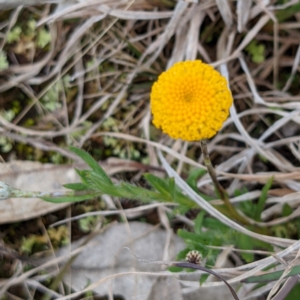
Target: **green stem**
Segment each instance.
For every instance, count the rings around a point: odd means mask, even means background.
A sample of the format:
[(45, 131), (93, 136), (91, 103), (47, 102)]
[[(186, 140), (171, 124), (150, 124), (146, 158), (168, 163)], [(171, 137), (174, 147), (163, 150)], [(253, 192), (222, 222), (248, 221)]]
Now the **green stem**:
[(0, 181), (0, 200), (5, 200), (9, 198), (55, 198), (59, 197), (76, 196), (84, 195), (92, 193), (91, 192), (91, 190), (77, 191), (59, 191), (51, 192), (33, 191), (29, 191), (17, 189), (10, 186), (4, 182)]
[(204, 159), (204, 163), (216, 189), (218, 192), (221, 199), (224, 203), (232, 217), (233, 217), (238, 221), (245, 225), (250, 225), (250, 223), (242, 216), (238, 213), (236, 209), (230, 201), (228, 197), (226, 192), (220, 184), (217, 179), (216, 173), (214, 168), (211, 162), (207, 147), (207, 141), (205, 140), (200, 140), (200, 144), (202, 151)]

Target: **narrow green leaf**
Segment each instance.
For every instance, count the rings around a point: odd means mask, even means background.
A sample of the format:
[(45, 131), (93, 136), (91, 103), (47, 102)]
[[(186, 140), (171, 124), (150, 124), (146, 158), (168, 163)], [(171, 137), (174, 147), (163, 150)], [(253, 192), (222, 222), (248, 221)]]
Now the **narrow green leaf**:
[(280, 23), (295, 15), (298, 12), (300, 12), (300, 3), (299, 3), (292, 6), (286, 8), (282, 10), (278, 10), (276, 13), (276, 17), (278, 22)]
[(144, 175), (144, 177), (151, 185), (153, 187), (163, 195), (166, 197), (169, 197), (171, 202), (172, 200), (170, 196), (169, 185), (168, 179), (163, 179), (149, 173), (148, 173)]
[(174, 273), (183, 271), (184, 269), (184, 268), (173, 266), (171, 266), (167, 268), (168, 270), (169, 271)]
[(173, 178), (169, 178), (169, 183), (168, 181), (169, 185), (169, 193), (171, 197), (171, 199), (175, 202), (177, 197), (176, 188), (175, 179)]
[(172, 209), (172, 214), (175, 215), (184, 215), (190, 211), (190, 209), (191, 208), (187, 207), (181, 205), (178, 205), (178, 206)]
[(95, 172), (92, 171), (88, 174), (87, 179), (91, 186), (92, 187), (100, 191), (104, 194), (106, 194), (115, 197), (124, 197), (119, 187), (113, 184), (108, 183), (101, 175)]
[(200, 212), (199, 212), (196, 218), (194, 224), (195, 222), (194, 229), (195, 227), (195, 232), (196, 234), (200, 234), (202, 232), (201, 228), (202, 230), (203, 219), (205, 215), (206, 212), (203, 210)]
[(147, 181), (158, 191), (161, 193), (160, 200), (157, 201), (161, 201), (163, 198), (165, 202), (175, 202), (189, 209), (198, 207), (198, 205), (193, 201), (186, 196), (182, 194), (181, 190), (177, 187), (174, 178), (163, 179), (155, 176), (151, 174), (145, 174), (144, 176)]
[(59, 197), (44, 197), (40, 198), (48, 202), (55, 203), (64, 203), (69, 202), (73, 203), (86, 200), (92, 199), (95, 197), (100, 195), (100, 193), (93, 193), (91, 192), (90, 194), (80, 195), (65, 196)]
[(203, 220), (203, 226), (212, 230), (217, 231), (222, 231), (222, 232), (230, 230), (228, 226), (224, 224), (217, 219), (210, 217), (208, 217)]
[(77, 155), (87, 163), (95, 173), (99, 174), (103, 179), (105, 181), (110, 184), (113, 184), (110, 178), (106, 173), (99, 165), (90, 154), (83, 150), (75, 147), (70, 146), (69, 149)]
[[(82, 183), (88, 187), (88, 189), (97, 189), (98, 182), (95, 183), (92, 178), (92, 172), (94, 171), (88, 170), (80, 170), (75, 168), (75, 170), (80, 177)], [(103, 181), (103, 179), (100, 175), (99, 177), (99, 181)]]
[(186, 196), (182, 194), (182, 193), (176, 185), (176, 197), (174, 198), (175, 202), (179, 204), (184, 207), (186, 207), (190, 209), (195, 208), (199, 208), (199, 207), (196, 203)]
[(186, 181), (186, 182), (194, 191), (198, 193), (199, 191), (198, 187), (197, 186), (198, 179), (205, 175), (207, 171), (204, 169), (199, 168), (192, 170), (189, 174), (189, 175)]
[(282, 217), (286, 217), (292, 214), (294, 210), (293, 209), (293, 208), (286, 203), (285, 202), (282, 208)]
[(177, 255), (176, 257), (177, 261), (181, 261), (185, 260), (187, 253), (191, 251), (192, 250), (194, 250), (194, 248), (186, 248), (182, 250), (181, 250)]
[(129, 184), (130, 183), (123, 182), (117, 185), (113, 185), (109, 184), (102, 179), (97, 173), (92, 171), (89, 175), (89, 181), (93, 187), (105, 194), (116, 197), (133, 199), (142, 201), (147, 202), (155, 201), (166, 202), (169, 200), (159, 193), (140, 187)]
[(194, 169), (189, 175), (186, 181), (189, 186), (198, 194), (207, 201), (215, 199), (215, 197), (212, 197), (200, 192), (197, 186), (197, 182), (199, 179), (200, 178), (207, 173), (207, 171), (203, 169)]
[(215, 237), (212, 231), (204, 232), (202, 232), (199, 234), (194, 233), (186, 231), (186, 230), (179, 229), (177, 232), (178, 235), (185, 240), (185, 242), (191, 245), (195, 245), (196, 246), (200, 244), (202, 245), (212, 244), (210, 243), (214, 240), (215, 242)]
[(261, 221), (261, 214), (263, 210), (265, 203), (267, 199), (267, 196), (268, 192), (272, 185), (273, 181), (273, 177), (271, 177), (264, 186), (261, 193), (260, 197), (257, 204), (255, 208), (255, 212), (254, 217), (256, 221)]
[[(239, 238), (237, 240), (237, 245), (239, 249), (245, 250), (249, 250), (254, 248), (253, 246), (252, 239), (247, 236), (244, 234), (238, 234)], [(253, 262), (254, 260), (254, 255), (253, 253), (249, 253), (241, 252), (241, 255), (244, 260), (248, 263)]]
[(200, 285), (200, 286), (205, 282), (209, 275), (210, 274), (202, 274), (199, 281)]
[(66, 188), (74, 190), (81, 191), (89, 189), (88, 186), (80, 182), (78, 183), (71, 183), (63, 185)]
[(142, 54), (138, 49), (138, 48), (135, 47), (134, 44), (130, 43), (129, 40), (125, 39), (126, 42), (128, 46), (129, 50), (130, 50), (138, 57), (136, 58), (140, 58)]
[(156, 201), (161, 202), (166, 202), (170, 201), (168, 195), (167, 197), (157, 192), (153, 191), (140, 187), (135, 186), (125, 182), (123, 182), (120, 186), (122, 190), (129, 194), (125, 194), (127, 198), (137, 199), (138, 200), (146, 202)]
[(238, 205), (238, 206), (241, 211), (246, 215), (251, 218), (254, 219), (255, 211), (254, 207), (255, 207), (256, 203), (255, 205), (252, 201), (244, 201), (242, 202)]

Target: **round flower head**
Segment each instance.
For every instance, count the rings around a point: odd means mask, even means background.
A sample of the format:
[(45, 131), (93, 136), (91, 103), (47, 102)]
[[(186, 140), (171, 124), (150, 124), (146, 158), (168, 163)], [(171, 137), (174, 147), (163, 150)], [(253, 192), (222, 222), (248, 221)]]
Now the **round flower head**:
[(161, 74), (153, 85), (150, 97), (153, 116), (153, 122), (156, 127), (161, 129), (171, 137), (175, 139), (180, 139), (188, 141), (195, 141), (213, 137), (221, 128), (223, 123), (227, 118), (229, 114), (229, 109), (232, 103), (232, 96), (227, 84), (226, 79), (210, 66), (199, 60), (176, 63), (169, 69)]
[(189, 251), (186, 256), (186, 261), (190, 263), (196, 264), (200, 264), (202, 259), (202, 256), (199, 251), (195, 250), (191, 250), (193, 251)]

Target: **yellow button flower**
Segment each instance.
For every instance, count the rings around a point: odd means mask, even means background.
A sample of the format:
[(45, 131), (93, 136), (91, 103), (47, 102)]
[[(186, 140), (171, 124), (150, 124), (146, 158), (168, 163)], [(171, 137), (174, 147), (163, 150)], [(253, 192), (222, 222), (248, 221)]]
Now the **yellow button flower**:
[(213, 137), (221, 128), (223, 123), (227, 118), (229, 114), (229, 109), (232, 103), (232, 96), (227, 84), (227, 80), (209, 65), (204, 63), (201, 60), (177, 62), (169, 69), (161, 74), (153, 85), (150, 97), (151, 103), (151, 110), (153, 114), (153, 124), (174, 139), (180, 139), (188, 141), (195, 141)]

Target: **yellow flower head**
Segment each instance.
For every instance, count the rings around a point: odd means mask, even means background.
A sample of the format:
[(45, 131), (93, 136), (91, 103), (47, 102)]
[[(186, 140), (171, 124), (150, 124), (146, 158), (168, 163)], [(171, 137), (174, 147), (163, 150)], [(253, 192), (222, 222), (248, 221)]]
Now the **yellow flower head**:
[(171, 137), (175, 139), (180, 139), (188, 141), (194, 141), (209, 138), (215, 135), (229, 115), (229, 109), (232, 103), (232, 95), (228, 88), (226, 79), (210, 66), (199, 60), (176, 63), (169, 69), (161, 74), (152, 87), (151, 96), (151, 109), (154, 117), (153, 122), (156, 127), (161, 129)]

